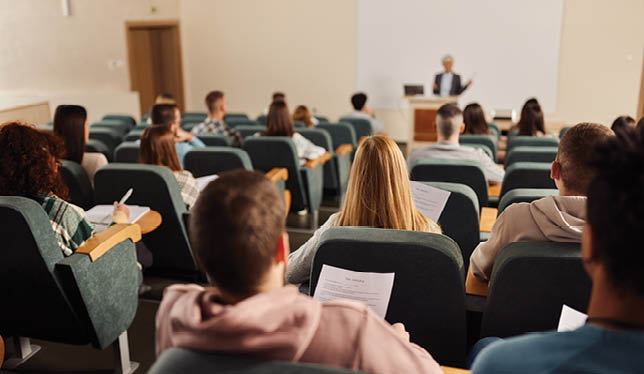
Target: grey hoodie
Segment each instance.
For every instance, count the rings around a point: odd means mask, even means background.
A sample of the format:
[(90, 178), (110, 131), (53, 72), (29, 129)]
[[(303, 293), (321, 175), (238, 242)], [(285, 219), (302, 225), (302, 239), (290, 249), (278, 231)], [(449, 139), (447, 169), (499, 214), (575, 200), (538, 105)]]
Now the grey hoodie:
[(529, 203), (520, 203), (509, 206), (497, 219), (492, 228), (489, 241), (479, 244), (470, 257), (471, 272), (479, 278), (488, 280), (491, 275), (495, 259), (499, 251), (508, 244), (515, 242), (538, 241), (571, 242), (581, 242), (582, 233), (586, 218), (586, 196), (549, 196)]

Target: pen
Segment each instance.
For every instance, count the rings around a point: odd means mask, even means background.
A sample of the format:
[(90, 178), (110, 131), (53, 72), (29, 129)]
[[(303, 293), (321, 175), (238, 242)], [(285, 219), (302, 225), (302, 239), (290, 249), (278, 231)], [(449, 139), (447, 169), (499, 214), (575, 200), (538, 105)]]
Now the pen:
[[(118, 204), (117, 206), (120, 206), (124, 204), (129, 198), (132, 194), (133, 192), (133, 188), (130, 188), (121, 199)], [(111, 218), (111, 215), (109, 214), (105, 216), (101, 222), (104, 223)]]

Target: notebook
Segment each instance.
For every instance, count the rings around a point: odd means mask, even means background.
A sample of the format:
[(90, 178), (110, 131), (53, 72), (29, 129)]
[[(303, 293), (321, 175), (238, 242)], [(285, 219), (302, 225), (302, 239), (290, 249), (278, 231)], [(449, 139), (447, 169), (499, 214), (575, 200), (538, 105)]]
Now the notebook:
[[(86, 212), (86, 217), (95, 227), (97, 232), (103, 232), (112, 222), (113, 205), (97, 205)], [(143, 215), (150, 211), (149, 207), (133, 205), (127, 205), (130, 212), (128, 223), (136, 223)]]

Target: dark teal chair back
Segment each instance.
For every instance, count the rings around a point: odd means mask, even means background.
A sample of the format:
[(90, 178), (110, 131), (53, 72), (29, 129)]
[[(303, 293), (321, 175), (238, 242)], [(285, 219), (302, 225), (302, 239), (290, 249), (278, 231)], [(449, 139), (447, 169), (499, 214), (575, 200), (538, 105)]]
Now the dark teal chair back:
[(459, 136), (459, 143), (466, 145), (477, 144), (481, 144), (487, 146), (492, 152), (492, 158), (496, 163), (497, 157), (497, 143), (496, 138), (490, 135), (468, 135), (464, 134)]
[(115, 152), (115, 162), (120, 163), (135, 163), (135, 164), (140, 162), (140, 145), (134, 141), (121, 143), (116, 149)]
[(124, 141), (129, 142), (139, 140), (145, 128), (143, 129), (134, 129), (132, 130), (125, 136)]
[(354, 152), (357, 147), (357, 140), (356, 133), (353, 127), (346, 123), (321, 123), (316, 126), (317, 129), (321, 129), (327, 131), (331, 137), (334, 149), (336, 149), (341, 145), (345, 144), (349, 144), (353, 146)]
[(260, 114), (256, 119), (256, 120), (260, 125), (264, 125), (265, 127), (267, 120), (267, 116), (263, 114)]
[(550, 163), (554, 161), (557, 153), (558, 147), (522, 146), (514, 147), (506, 156), (505, 163), (505, 168), (517, 162), (541, 162)]
[(357, 140), (365, 136), (369, 136), (373, 135), (373, 131), (370, 120), (359, 118), (343, 117), (338, 121), (348, 123), (353, 126), (355, 131)]
[(70, 202), (86, 210), (88, 210), (94, 206), (94, 192), (91, 184), (90, 179), (85, 170), (81, 165), (73, 161), (67, 160), (63, 160), (59, 171), (63, 179), (69, 190), (71, 200)]
[(113, 159), (113, 153), (109, 149), (101, 140), (91, 138), (86, 142), (85, 149), (86, 152), (93, 152), (102, 153), (107, 159), (110, 163)]
[(117, 114), (107, 114), (101, 119), (104, 120), (117, 120), (127, 124), (129, 127), (131, 129), (136, 126), (136, 121), (133, 117), (129, 115)]
[(194, 120), (200, 122), (201, 122), (205, 121), (207, 117), (207, 113), (203, 112), (184, 112), (182, 115), (182, 122), (185, 120)]
[(198, 135), (198, 138), (207, 146), (221, 146), (225, 147), (228, 146), (232, 146), (232, 137), (223, 135), (212, 135), (208, 134), (206, 135)]
[(121, 120), (109, 119), (105, 120), (105, 119), (98, 122), (91, 124), (90, 128), (108, 128), (116, 131), (122, 139), (131, 129), (129, 123), (125, 122)]
[(311, 273), (311, 290), (309, 294), (314, 295), (323, 264), (357, 272), (395, 273), (394, 283), (385, 319), (390, 323), (402, 322), (410, 333), (411, 341), (428, 350), (437, 361), (444, 365), (460, 366), (464, 363), (466, 344), (466, 328), (463, 260), (457, 244), (447, 236), (420, 232), (359, 227), (335, 227), (322, 234), (313, 262)]
[(505, 174), (500, 195), (500, 199), (511, 190), (519, 188), (538, 188), (555, 189), (556, 187), (555, 183), (550, 177), (551, 164), (547, 163), (529, 162), (516, 162), (511, 165), (505, 170)]
[(227, 122), (230, 120), (236, 120), (240, 119), (247, 120), (249, 119), (246, 113), (226, 113), (224, 117), (224, 121)]
[(530, 188), (520, 188), (518, 189), (514, 189), (508, 192), (500, 199), (497, 211), (499, 215), (509, 206), (515, 203), (527, 202), (528, 203), (542, 198), (548, 196), (557, 196), (560, 192), (556, 189), (546, 189), (540, 188), (536, 189)]
[(559, 133), (559, 138), (561, 139), (570, 128), (571, 127), (565, 127), (561, 128), (561, 129)]
[(331, 159), (324, 166), (324, 188), (328, 190), (334, 190), (338, 196), (342, 196), (346, 190), (350, 173), (351, 161), (351, 154), (340, 155), (335, 153), (332, 140), (329, 134), (325, 129), (315, 128), (305, 129), (307, 128), (300, 128), (296, 131), (316, 145), (325, 149), (330, 153)]
[(181, 127), (182, 129), (187, 131), (189, 132), (195, 127), (204, 121), (197, 117), (188, 117), (183, 119), (182, 118)]
[(324, 116), (320, 116), (316, 115), (313, 117), (316, 118), (319, 122), (320, 123), (326, 123), (324, 122), (328, 123), (329, 122), (328, 117)]
[(547, 136), (540, 137), (532, 136), (517, 136), (508, 137), (507, 148), (506, 150), (508, 154), (514, 147), (523, 146), (531, 146), (554, 147), (558, 147), (559, 139)]
[(204, 176), (218, 174), (224, 171), (239, 169), (253, 170), (252, 164), (248, 155), (245, 151), (237, 148), (227, 147), (207, 147), (205, 148), (195, 148), (186, 153), (184, 160), (185, 169), (191, 172), (195, 178)]
[(241, 125), (234, 128), (239, 132), (243, 139), (244, 138), (249, 137), (254, 135), (257, 133), (261, 133), (265, 131), (266, 131), (266, 127), (261, 125)]
[(119, 131), (108, 127), (97, 127), (91, 126), (90, 131), (89, 138), (98, 140), (102, 142), (107, 148), (111, 155), (114, 151), (114, 150), (122, 141), (125, 134), (120, 134)]
[(238, 126), (260, 126), (260, 123), (254, 120), (237, 118), (233, 118), (229, 119), (226, 119), (225, 122), (229, 127), (235, 128)]
[(502, 133), (500, 128), (499, 127), (499, 126), (494, 123), (488, 123), (488, 127), (491, 134), (495, 134), (493, 135), (497, 138), (497, 142), (500, 138)]
[(585, 313), (587, 309), (591, 287), (591, 282), (584, 269), (581, 258), (580, 245), (576, 243), (530, 242), (511, 243), (502, 249), (496, 257), (489, 285), (489, 291), (482, 321), (482, 337), (489, 336), (508, 337), (531, 332), (552, 330), (557, 328), (563, 304)]

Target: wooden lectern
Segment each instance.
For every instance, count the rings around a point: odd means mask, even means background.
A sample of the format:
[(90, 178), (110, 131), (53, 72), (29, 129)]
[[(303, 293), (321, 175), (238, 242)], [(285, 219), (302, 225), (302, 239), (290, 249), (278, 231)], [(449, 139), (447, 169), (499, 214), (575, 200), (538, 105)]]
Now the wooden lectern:
[(413, 148), (422, 145), (419, 143), (429, 143), (437, 141), (436, 122), (436, 115), (439, 108), (443, 105), (449, 103), (457, 103), (458, 97), (456, 96), (445, 97), (433, 96), (429, 97), (425, 96), (405, 96), (405, 99), (408, 101), (410, 110), (408, 133), (407, 152), (409, 154)]

